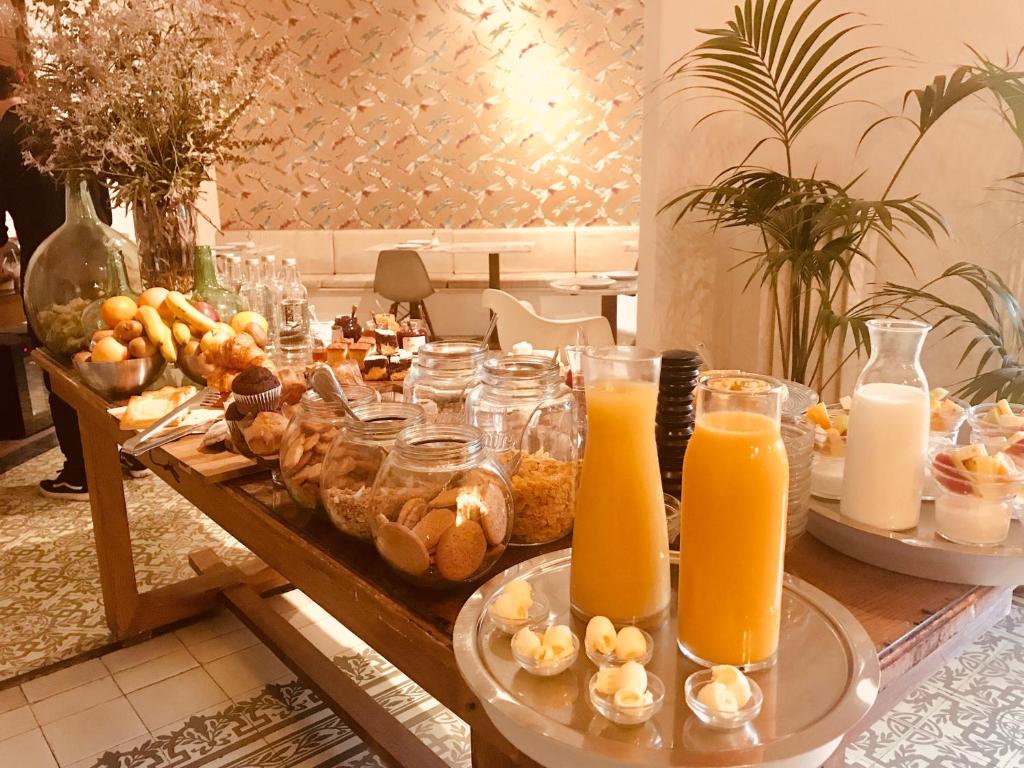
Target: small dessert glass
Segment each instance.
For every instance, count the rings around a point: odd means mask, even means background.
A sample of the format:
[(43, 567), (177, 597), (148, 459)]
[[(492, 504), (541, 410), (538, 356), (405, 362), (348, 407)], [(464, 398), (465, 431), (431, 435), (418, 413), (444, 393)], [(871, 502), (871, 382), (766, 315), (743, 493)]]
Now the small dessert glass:
[(635, 661), (642, 666), (646, 666), (650, 661), (653, 655), (654, 642), (652, 636), (644, 630), (640, 629), (645, 641), (646, 647), (645, 653), (641, 657), (630, 659), (623, 659), (617, 656), (615, 652), (604, 654), (593, 648), (586, 648), (586, 655), (597, 667), (620, 666), (629, 661)]
[(1008, 535), (1017, 495), (1024, 489), (1024, 475), (1018, 474), (1007, 478), (963, 470), (952, 465), (947, 457), (951, 447), (943, 446), (932, 451), (928, 465), (936, 481), (935, 514), (936, 530), (940, 536), (955, 543), (973, 546), (996, 546), (1005, 541)]
[[(999, 424), (991, 422), (993, 410), (998, 406), (992, 403), (986, 403), (971, 407), (967, 413), (967, 420), (971, 428), (971, 442), (975, 444), (983, 444), (990, 449), (997, 449), (1003, 445), (1005, 441), (1021, 431), (1020, 427)], [(1010, 408), (1013, 414), (1017, 416), (1024, 416), (1024, 405), (1011, 403)]]
[(647, 673), (647, 692), (651, 694), (651, 703), (634, 706), (624, 707), (615, 704), (614, 696), (600, 693), (597, 689), (598, 672), (590, 678), (588, 687), (591, 703), (600, 715), (621, 726), (638, 726), (644, 724), (660, 711), (664, 702), (665, 688), (660, 678), (651, 673)]
[(664, 496), (666, 515), (666, 520), (668, 539), (669, 545), (677, 544), (680, 533), (680, 519), (681, 501), (673, 495), (666, 493)]
[(736, 712), (723, 712), (706, 706), (698, 700), (699, 691), (712, 681), (712, 670), (706, 669), (692, 673), (685, 681), (684, 688), (686, 702), (690, 709), (704, 725), (716, 730), (730, 730), (742, 727), (757, 717), (761, 710), (763, 702), (763, 694), (756, 681), (748, 677), (751, 693), (750, 699)]
[(580, 644), (579, 639), (573, 633), (573, 648), (572, 652), (551, 661), (539, 661), (532, 657), (519, 654), (513, 644), (512, 655), (521, 668), (531, 674), (541, 677), (549, 677), (557, 675), (566, 670), (574, 664), (578, 657)]
[(502, 593), (498, 592), (488, 607), (488, 615), (492, 623), (502, 632), (511, 636), (524, 627), (533, 628), (545, 623), (549, 619), (550, 611), (548, 603), (540, 598), (534, 598), (529, 608), (527, 617), (523, 619), (512, 619), (496, 615), (493, 611), (494, 601)]
[[(841, 452), (837, 454), (830, 453), (825, 431), (819, 427), (814, 426), (814, 448), (811, 467), (810, 486), (811, 494), (819, 498), (838, 500), (841, 495), (845, 463), (846, 436), (842, 436), (840, 440)], [(839, 404), (826, 406), (830, 419), (840, 414), (845, 417), (849, 413)]]

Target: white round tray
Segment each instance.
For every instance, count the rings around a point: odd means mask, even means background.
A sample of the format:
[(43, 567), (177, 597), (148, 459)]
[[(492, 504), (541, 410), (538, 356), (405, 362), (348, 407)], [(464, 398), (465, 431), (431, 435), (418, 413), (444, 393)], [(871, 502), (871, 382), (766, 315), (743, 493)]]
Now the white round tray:
[[(585, 627), (571, 616), (568, 604), (570, 549), (528, 560), (491, 579), (470, 597), (458, 616), (454, 633), (457, 667), (499, 731), (515, 747), (543, 766), (593, 768), (760, 765), (793, 768), (817, 768), (835, 751), (842, 739), (868, 711), (876, 698), (880, 670), (874, 645), (863, 628), (841, 604), (805, 582), (787, 575), (784, 582), (783, 623), (777, 664), (772, 669), (752, 674), (764, 692), (764, 705), (759, 716), (742, 730), (719, 732), (704, 728), (686, 705), (682, 687), (687, 676), (699, 668), (676, 650), (675, 594), (669, 620), (653, 632), (655, 653), (648, 666), (666, 685), (665, 703), (660, 713), (642, 727), (620, 727), (599, 716), (588, 700), (587, 682), (596, 669), (583, 652), (573, 666), (555, 677), (537, 678), (519, 669), (511, 655), (509, 637), (496, 630), (487, 615), (487, 606), (504, 583), (516, 578), (529, 578), (535, 592), (552, 606), (551, 621), (568, 624), (582, 641)], [(674, 586), (679, 553), (672, 553)]]
[(941, 537), (935, 532), (934, 503), (923, 501), (919, 526), (906, 531), (885, 531), (858, 523), (840, 515), (838, 503), (812, 499), (809, 509), (807, 531), (816, 538), (834, 549), (855, 559), (895, 572), (938, 581), (985, 586), (1015, 587), (1024, 583), (1024, 528), (1019, 521), (1012, 521), (1007, 541), (1000, 546), (982, 547), (957, 544)]

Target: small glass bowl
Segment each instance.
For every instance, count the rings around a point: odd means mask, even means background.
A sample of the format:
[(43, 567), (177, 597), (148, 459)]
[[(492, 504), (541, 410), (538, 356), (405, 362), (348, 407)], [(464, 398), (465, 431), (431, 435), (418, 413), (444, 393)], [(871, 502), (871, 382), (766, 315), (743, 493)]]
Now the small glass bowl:
[(723, 713), (705, 706), (697, 698), (701, 689), (712, 681), (712, 670), (704, 669), (691, 674), (685, 681), (684, 688), (687, 705), (702, 723), (712, 729), (719, 730), (730, 730), (742, 727), (753, 720), (760, 713), (763, 702), (763, 694), (756, 681), (747, 677), (751, 690), (751, 697), (746, 704), (735, 713)]
[(651, 673), (647, 673), (647, 689), (652, 698), (651, 703), (633, 707), (621, 707), (615, 704), (614, 697), (602, 694), (596, 689), (598, 672), (590, 677), (588, 686), (590, 698), (592, 704), (599, 714), (612, 722), (622, 726), (638, 726), (644, 724), (660, 711), (664, 702), (665, 688), (660, 678)]
[(675, 542), (679, 539), (681, 519), (680, 515), (681, 505), (681, 501), (671, 494), (665, 493), (664, 497), (668, 538), (670, 549)]
[(641, 657), (633, 659), (621, 659), (613, 652), (608, 654), (604, 654), (594, 649), (586, 648), (586, 655), (597, 667), (616, 666), (621, 666), (628, 661), (635, 661), (642, 666), (646, 666), (650, 661), (653, 655), (653, 649), (654, 645), (652, 636), (644, 630), (640, 629), (646, 644), (646, 651)]
[(524, 627), (535, 627), (547, 621), (550, 611), (548, 603), (542, 599), (534, 598), (525, 619), (509, 619), (494, 615), (491, 611), (495, 601), (502, 592), (498, 592), (488, 606), (487, 613), (492, 623), (502, 632), (508, 635), (513, 635)]
[(531, 674), (541, 677), (549, 677), (557, 675), (566, 670), (574, 664), (578, 657), (580, 644), (578, 637), (573, 633), (573, 651), (552, 664), (539, 662), (531, 657), (522, 656), (512, 646), (512, 655), (521, 668)]

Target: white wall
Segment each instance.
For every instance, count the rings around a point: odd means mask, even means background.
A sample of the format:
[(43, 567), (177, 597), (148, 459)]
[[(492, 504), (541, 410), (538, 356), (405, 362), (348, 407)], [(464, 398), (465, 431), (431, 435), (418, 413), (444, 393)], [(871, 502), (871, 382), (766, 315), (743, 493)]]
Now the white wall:
[[(712, 237), (706, 225), (689, 223), (673, 229), (667, 215), (657, 216), (657, 208), (678, 190), (710, 179), (729, 164), (739, 161), (758, 133), (751, 120), (727, 115), (693, 130), (691, 125), (710, 108), (709, 103), (673, 97), (663, 88), (647, 99), (643, 140), (641, 254), (644, 274), (640, 312), (640, 343), (666, 348), (705, 340), (713, 349), (715, 366), (765, 367), (769, 360), (760, 315), (764, 306), (754, 291), (740, 292), (747, 273), (728, 269), (738, 260), (731, 235)], [(875, 76), (854, 95), (875, 101), (880, 106), (858, 105), (836, 110), (799, 144), (797, 173), (848, 180), (865, 168), (870, 170), (857, 192), (864, 197), (878, 196), (913, 134), (911, 127), (891, 124), (875, 132), (855, 156), (855, 148), (862, 131), (881, 111), (898, 112), (904, 93), (971, 59), (965, 42), (998, 59), (1020, 47), (1024, 20), (1024, 3), (990, 0), (967, 3), (959, 0), (830, 0), (818, 11), (824, 15), (852, 9), (865, 14), (864, 42), (909, 50), (919, 59)], [(1024, 243), (1024, 228), (1017, 226), (1024, 208), (988, 188), (998, 179), (1024, 168), (1021, 146), (1001, 123), (990, 102), (975, 98), (958, 106), (932, 131), (897, 186), (895, 194), (919, 194), (945, 214), (953, 234), (934, 245), (919, 238), (906, 243), (921, 280), (930, 278), (955, 261), (970, 261), (992, 267), (1024, 289), (1024, 275), (1019, 254)], [(733, 3), (720, 0), (651, 0), (647, 5), (645, 43), (648, 87), (670, 62), (701, 39), (694, 27), (719, 26), (732, 15)], [(925, 363), (934, 384), (954, 382), (969, 371), (954, 369), (961, 345), (941, 344), (937, 335), (927, 347)], [(878, 279), (914, 282), (915, 278), (889, 253), (880, 254)]]

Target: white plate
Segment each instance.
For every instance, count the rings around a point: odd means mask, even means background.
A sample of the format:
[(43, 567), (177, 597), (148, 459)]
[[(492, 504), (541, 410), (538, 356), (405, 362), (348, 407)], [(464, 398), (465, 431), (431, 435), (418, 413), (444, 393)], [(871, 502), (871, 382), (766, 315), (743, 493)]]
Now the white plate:
[(639, 275), (638, 271), (622, 270), (618, 271), (613, 271), (602, 273), (602, 276), (609, 278), (616, 281), (634, 281), (638, 279)]

